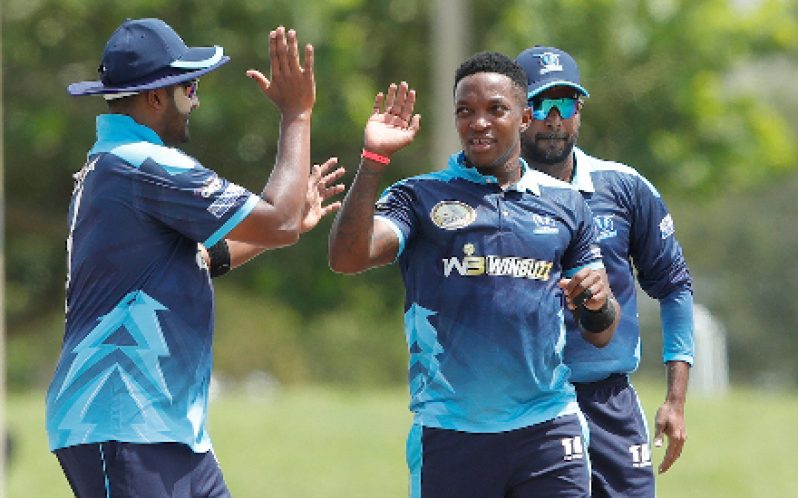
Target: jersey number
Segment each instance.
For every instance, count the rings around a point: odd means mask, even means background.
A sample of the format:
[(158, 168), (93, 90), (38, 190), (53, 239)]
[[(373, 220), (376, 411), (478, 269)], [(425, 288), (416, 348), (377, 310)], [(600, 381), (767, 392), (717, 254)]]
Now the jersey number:
[(632, 457), (632, 463), (634, 468), (639, 468), (651, 466), (651, 454), (650, 447), (648, 443), (637, 445), (633, 445), (629, 447), (629, 451)]
[(560, 439), (564, 450), (564, 460), (567, 461), (582, 459), (584, 455), (584, 451), (581, 436), (574, 437)]

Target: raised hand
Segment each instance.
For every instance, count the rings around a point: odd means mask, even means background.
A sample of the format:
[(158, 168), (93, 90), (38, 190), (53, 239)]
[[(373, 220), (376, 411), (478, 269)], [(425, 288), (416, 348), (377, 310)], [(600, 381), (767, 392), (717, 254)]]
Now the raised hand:
[(341, 208), (341, 202), (337, 201), (324, 206), (323, 202), (335, 195), (339, 194), (345, 190), (345, 186), (339, 183), (332, 185), (344, 175), (345, 171), (343, 167), (338, 167), (332, 173), (328, 172), (338, 163), (338, 158), (330, 158), (321, 165), (314, 165), (308, 180), (308, 186), (304, 211), (300, 230), (303, 234), (314, 228), (323, 217)]
[(315, 102), (315, 83), (313, 69), (313, 47), (309, 44), (305, 46), (304, 66), (300, 64), (296, 32), (292, 29), (287, 31), (284, 27), (281, 26), (270, 32), (269, 39), (271, 70), (271, 79), (265, 77), (259, 70), (250, 69), (245, 74), (256, 81), (264, 93), (277, 107), (284, 116), (293, 117), (306, 113), (310, 113)]
[(372, 112), (364, 130), (364, 149), (385, 156), (389, 156), (412, 142), (420, 128), (420, 114), (413, 114), (416, 97), (415, 90), (410, 89), (406, 81), (398, 85), (391, 83), (386, 96), (381, 92), (376, 95)]

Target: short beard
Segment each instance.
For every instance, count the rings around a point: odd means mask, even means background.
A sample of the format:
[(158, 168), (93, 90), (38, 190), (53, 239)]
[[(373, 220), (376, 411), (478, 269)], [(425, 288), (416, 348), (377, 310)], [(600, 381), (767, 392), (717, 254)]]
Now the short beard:
[(176, 87), (167, 88), (167, 93), (169, 97), (169, 107), (166, 119), (167, 123), (166, 137), (162, 137), (166, 145), (170, 145), (175, 146), (190, 142), (190, 132), (186, 121), (187, 115), (182, 114), (177, 108), (174, 93)]
[[(559, 133), (542, 133), (535, 135), (532, 140), (523, 135), (521, 141), (521, 147), (522, 157), (529, 162), (550, 165), (559, 164), (566, 160), (572, 152), (576, 142), (576, 136)], [(558, 151), (548, 149), (544, 149), (536, 145), (536, 140), (539, 139), (551, 138), (566, 139), (564, 146)]]

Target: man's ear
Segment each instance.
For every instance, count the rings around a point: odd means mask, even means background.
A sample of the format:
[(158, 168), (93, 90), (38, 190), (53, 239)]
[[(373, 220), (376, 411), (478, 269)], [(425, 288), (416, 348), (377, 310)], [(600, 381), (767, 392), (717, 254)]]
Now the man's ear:
[(527, 128), (531, 125), (532, 119), (532, 111), (531, 107), (527, 106), (522, 109), (522, 120), (520, 126), (520, 131), (521, 133), (525, 132)]
[(160, 110), (164, 108), (166, 104), (168, 95), (166, 94), (168, 93), (166, 88), (158, 88), (153, 90), (148, 90), (144, 92), (145, 101), (148, 107), (154, 110)]

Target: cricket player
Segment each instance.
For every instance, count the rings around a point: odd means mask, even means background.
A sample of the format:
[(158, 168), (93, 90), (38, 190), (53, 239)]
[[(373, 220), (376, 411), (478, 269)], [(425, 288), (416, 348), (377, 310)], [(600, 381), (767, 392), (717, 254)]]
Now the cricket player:
[[(100, 95), (108, 102), (108, 112), (97, 117), (97, 138), (76, 178), (68, 215), (68, 266), (65, 334), (60, 358), (47, 395), (46, 423), (50, 449), (55, 453), (76, 497), (124, 496), (157, 497), (229, 497), (206, 427), (211, 369), (214, 306), (210, 276), (242, 262), (241, 247), (260, 250), (292, 245), (298, 241), (304, 215), (318, 213), (307, 208), (310, 161), (310, 121), (315, 98), (312, 47), (306, 46), (302, 65), (295, 31), (279, 27), (270, 33), (271, 79), (254, 69), (247, 73), (280, 111), (281, 122), (277, 161), (259, 196), (227, 180), (175, 147), (189, 140), (189, 116), (199, 105), (198, 79), (229, 61), (221, 46), (189, 47), (169, 25), (158, 19), (128, 19), (113, 32), (102, 54), (98, 81), (83, 81), (67, 87), (71, 96)], [(209, 247), (211, 271), (197, 247)]]
[(383, 174), (397, 152), (411, 143), (420, 128), (420, 116), (413, 114), (416, 93), (404, 82), (377, 96), (364, 136), (363, 160), (330, 232), (329, 263), (334, 272), (355, 273), (396, 262), (405, 284), (404, 326), (409, 354), (409, 384), (414, 421), (407, 440), (411, 498), (527, 498), (545, 496), (588, 497), (590, 481), (583, 419), (561, 355), (565, 339), (564, 316), (574, 314), (585, 340), (599, 348), (608, 343), (618, 320), (618, 308), (607, 283), (589, 209), (579, 193), (566, 183), (531, 169), (520, 158), (520, 132), (530, 125), (531, 115), (526, 103), (526, 78), (521, 68), (505, 55), (483, 51), (462, 62), (454, 77), (455, 124), (463, 149), (451, 156), (444, 170), (405, 179), (391, 186), (376, 202)]
[(569, 318), (565, 355), (580, 406), (588, 421), (591, 436), (589, 449), (593, 474), (593, 496), (653, 497), (655, 493), (649, 433), (644, 413), (629, 377), (639, 366), (641, 345), (636, 297), (635, 273), (643, 291), (659, 301), (663, 338), (663, 359), (667, 372), (667, 391), (665, 401), (656, 414), (655, 446), (661, 445), (663, 433), (670, 440), (659, 471), (666, 472), (679, 456), (686, 439), (684, 412), (689, 370), (693, 360), (693, 301), (691, 277), (680, 246), (675, 236), (674, 223), (660, 195), (651, 183), (630, 166), (591, 157), (575, 146), (581, 122), (581, 111), (588, 93), (581, 83), (577, 64), (568, 53), (553, 47), (534, 46), (520, 53), (516, 60), (526, 71), (528, 97), (533, 119), (522, 135), (522, 156), (531, 167), (569, 183), (579, 190), (592, 210), (598, 239), (611, 288), (622, 306), (622, 317), (612, 341), (600, 350), (583, 339), (576, 322)]

